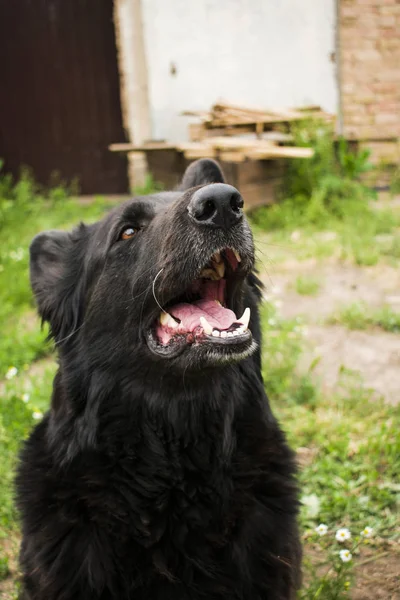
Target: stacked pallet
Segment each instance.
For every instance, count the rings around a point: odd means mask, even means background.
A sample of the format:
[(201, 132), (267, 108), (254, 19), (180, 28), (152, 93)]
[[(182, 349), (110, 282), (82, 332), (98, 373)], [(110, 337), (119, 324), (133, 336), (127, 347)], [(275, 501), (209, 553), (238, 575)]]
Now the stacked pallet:
[[(215, 158), (220, 162), (228, 182), (240, 189), (246, 200), (246, 206), (249, 211), (258, 206), (275, 202), (284, 177), (286, 159), (309, 158), (313, 156), (312, 148), (294, 146), (290, 130), (291, 123), (311, 117), (328, 121), (334, 121), (332, 117), (315, 106), (279, 111), (258, 110), (224, 103), (217, 103), (208, 112), (185, 111), (185, 115), (197, 118), (200, 122), (189, 125), (189, 141), (176, 143), (152, 140), (140, 145), (130, 144), (111, 144), (110, 151), (129, 154), (130, 163), (145, 155), (147, 166), (155, 180), (160, 182), (168, 189), (172, 189), (179, 183), (186, 168), (191, 161), (200, 158)], [(132, 188), (137, 184), (134, 175), (131, 179)]]
[(313, 156), (313, 149), (288, 145), (292, 143), (292, 137), (289, 132), (291, 123), (295, 121), (302, 121), (310, 116), (327, 121), (333, 121), (333, 117), (316, 106), (284, 110), (279, 112), (242, 107), (224, 103), (218, 103), (213, 106), (210, 111), (185, 111), (182, 115), (200, 118), (200, 123), (189, 124), (189, 142), (171, 144), (167, 142), (157, 142), (151, 141), (139, 146), (131, 144), (111, 144), (110, 150), (116, 152), (146, 152), (160, 150), (175, 150), (182, 153), (186, 159), (191, 160), (206, 157), (216, 158), (228, 162), (243, 162), (247, 160), (261, 160), (283, 158), (309, 158)]
[[(288, 141), (287, 133), (290, 127), (290, 123), (312, 117), (324, 121), (333, 122), (334, 118), (331, 114), (325, 112), (318, 106), (308, 106), (277, 111), (244, 107), (221, 102), (213, 105), (210, 111), (184, 111), (182, 115), (200, 118), (200, 123), (189, 125), (190, 140), (199, 141), (209, 136), (220, 135), (234, 135), (246, 133), (255, 133), (260, 136), (265, 132), (271, 132), (276, 134), (275, 138), (279, 141)], [(273, 135), (270, 139), (274, 139)]]
[(183, 153), (186, 159), (192, 160), (205, 157), (216, 158), (223, 161), (230, 162), (243, 162), (247, 159), (254, 160), (260, 160), (282, 158), (309, 158), (313, 156), (313, 149), (305, 147), (284, 146), (278, 144), (278, 140), (269, 138), (253, 138), (241, 136), (227, 137), (229, 136), (219, 136), (217, 137), (209, 137), (197, 142), (180, 143), (176, 145), (177, 150)]

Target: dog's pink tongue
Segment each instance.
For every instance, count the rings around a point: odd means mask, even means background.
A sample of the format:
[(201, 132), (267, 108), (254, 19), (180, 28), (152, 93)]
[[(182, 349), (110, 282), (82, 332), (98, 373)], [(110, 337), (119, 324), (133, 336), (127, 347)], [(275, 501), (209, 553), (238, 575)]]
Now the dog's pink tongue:
[(205, 317), (211, 326), (220, 330), (228, 329), (233, 323), (238, 320), (234, 312), (222, 306), (214, 300), (201, 300), (193, 304), (182, 303), (172, 307), (169, 310), (170, 314), (181, 321), (177, 332), (193, 332), (200, 325), (200, 317)]

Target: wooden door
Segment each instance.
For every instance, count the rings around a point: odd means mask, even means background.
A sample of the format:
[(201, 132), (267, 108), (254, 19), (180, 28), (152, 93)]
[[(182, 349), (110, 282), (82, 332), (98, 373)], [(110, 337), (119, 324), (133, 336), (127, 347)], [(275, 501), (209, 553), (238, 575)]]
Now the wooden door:
[(125, 139), (122, 121), (112, 0), (0, 0), (0, 156), (5, 162), (5, 169), (17, 174), (22, 165), (31, 166), (36, 179), (43, 184), (48, 184), (53, 173), (58, 172), (63, 179), (69, 180), (78, 177), (81, 193), (125, 193), (128, 189), (126, 159), (108, 151), (108, 144)]

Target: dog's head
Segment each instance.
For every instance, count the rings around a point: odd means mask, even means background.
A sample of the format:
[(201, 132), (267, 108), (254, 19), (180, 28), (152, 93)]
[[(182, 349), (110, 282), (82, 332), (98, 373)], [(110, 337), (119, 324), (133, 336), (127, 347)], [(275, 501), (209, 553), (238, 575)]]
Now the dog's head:
[(199, 160), (189, 167), (178, 190), (133, 199), (113, 210), (99, 222), (89, 226), (81, 225), (71, 233), (52, 231), (39, 234), (31, 243), (31, 281), (41, 317), (50, 323), (51, 331), (62, 355), (79, 347), (89, 369), (98, 367), (113, 368), (122, 372), (155, 363), (161, 371), (178, 369), (188, 371), (236, 362), (250, 355), (257, 348), (252, 331), (256, 317), (256, 300), (251, 280), (251, 273), (254, 266), (254, 248), (251, 232), (243, 211), (243, 200), (237, 189), (225, 183), (219, 166), (212, 160)]

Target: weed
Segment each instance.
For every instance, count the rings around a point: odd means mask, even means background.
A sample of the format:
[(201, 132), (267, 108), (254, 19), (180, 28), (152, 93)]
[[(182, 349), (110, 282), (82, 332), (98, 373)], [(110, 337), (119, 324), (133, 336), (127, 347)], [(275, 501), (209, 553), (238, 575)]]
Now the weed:
[(376, 310), (371, 310), (367, 305), (359, 303), (353, 303), (342, 308), (328, 319), (328, 324), (341, 324), (353, 330), (364, 330), (371, 327), (378, 327), (386, 331), (393, 333), (400, 333), (400, 313), (393, 310), (390, 306), (386, 305)]
[(386, 244), (382, 245), (381, 244), (380, 253), (386, 256), (396, 259), (400, 259), (400, 235), (395, 235), (390, 239), (389, 243), (384, 243)]
[(311, 277), (299, 276), (296, 279), (295, 286), (296, 292), (300, 295), (313, 296), (317, 295), (320, 289), (320, 285), (319, 281)]
[(303, 329), (300, 319), (285, 320), (280, 317), (273, 304), (266, 303), (262, 306), (261, 314), (264, 336), (263, 350), (264, 362), (263, 372), (266, 390), (271, 396), (289, 404), (296, 403), (312, 403), (316, 396), (317, 392), (311, 381), (310, 373), (302, 375), (295, 375), (295, 371), (298, 360), (302, 352), (303, 338)]
[(155, 192), (159, 192), (163, 190), (163, 185), (160, 183), (155, 181), (151, 175), (152, 174), (146, 174), (144, 184), (140, 186), (136, 186), (133, 191), (134, 196), (143, 196)]
[(45, 194), (40, 190), (27, 171), (23, 171), (20, 178), (13, 187), (10, 176), (0, 176), (0, 321), (2, 325), (2, 335), (0, 339), (0, 378), (11, 365), (21, 369), (26, 364), (50, 352), (50, 346), (46, 341), (47, 329), (40, 330), (35, 314), (29, 282), (29, 270), (28, 266), (29, 254), (28, 248), (33, 236), (43, 230), (60, 227), (65, 228), (76, 224), (83, 219), (90, 221), (101, 216), (108, 204), (103, 200), (98, 200), (90, 205), (82, 205), (68, 197), (67, 191), (60, 186)]
[(9, 576), (10, 572), (9, 566), (9, 562), (8, 557), (4, 555), (5, 556), (0, 556), (0, 580), (4, 579)]
[(400, 194), (400, 167), (397, 167), (393, 172), (390, 184), (390, 189), (391, 195), (395, 195)]
[(367, 150), (352, 151), (346, 140), (341, 139), (335, 144), (333, 128), (315, 120), (293, 126), (294, 143), (299, 146), (311, 146), (314, 150), (314, 158), (294, 160), (289, 163), (282, 192), (282, 203), (269, 207), (259, 209), (253, 216), (254, 221), (264, 229), (284, 228), (310, 224), (326, 226), (327, 222), (353, 219), (369, 211), (368, 200), (377, 197), (375, 193), (361, 182), (361, 175), (373, 168), (369, 161), (369, 154)]

